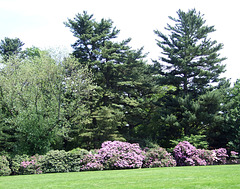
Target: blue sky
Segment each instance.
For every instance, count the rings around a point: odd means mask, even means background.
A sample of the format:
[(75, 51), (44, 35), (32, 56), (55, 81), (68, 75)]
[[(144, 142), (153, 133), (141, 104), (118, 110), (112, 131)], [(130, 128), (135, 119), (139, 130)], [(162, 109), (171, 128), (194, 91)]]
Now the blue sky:
[(225, 1), (213, 0), (138, 0), (122, 0), (120, 1), (108, 0), (43, 0), (39, 1), (27, 0), (0, 0), (0, 24), (1, 28), (0, 35), (0, 39), (7, 37), (13, 38), (17, 37), (25, 43), (25, 47), (37, 46), (43, 49), (56, 48), (71, 50), (71, 45), (76, 40), (73, 36), (69, 29), (64, 26), (63, 22), (67, 21), (67, 18), (73, 18), (78, 13), (82, 13), (85, 9), (89, 14), (93, 14), (97, 21), (103, 18), (109, 18), (113, 20), (115, 26), (121, 30), (119, 40), (125, 39), (131, 37), (133, 41), (129, 44), (134, 48), (139, 48), (144, 46), (145, 52), (149, 52), (148, 61), (151, 62), (151, 59), (157, 59), (161, 51), (156, 45), (155, 41), (156, 37), (152, 30), (158, 29), (164, 33), (164, 28), (169, 21), (168, 16), (176, 17), (176, 12), (179, 8), (185, 11), (189, 9), (195, 8), (203, 14), (207, 25), (214, 25), (217, 31), (210, 35), (212, 39), (224, 44), (224, 49), (220, 52), (222, 57), (228, 58), (225, 62), (227, 71), (223, 76), (228, 78), (232, 78), (232, 82), (236, 81), (240, 76), (240, 64), (238, 56), (239, 50), (240, 38), (238, 37), (240, 28), (239, 23), (240, 14), (239, 7), (239, 2), (236, 0)]

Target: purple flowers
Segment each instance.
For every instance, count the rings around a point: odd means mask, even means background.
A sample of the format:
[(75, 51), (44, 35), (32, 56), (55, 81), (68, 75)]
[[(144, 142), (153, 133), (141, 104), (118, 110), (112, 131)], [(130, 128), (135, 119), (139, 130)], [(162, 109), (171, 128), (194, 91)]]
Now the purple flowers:
[(143, 163), (144, 157), (144, 153), (141, 149), (139, 145), (140, 144), (131, 144), (126, 142), (114, 141), (107, 141), (102, 144), (102, 148), (98, 150), (96, 154), (88, 154), (87, 158), (83, 161), (90, 160), (83, 168), (83, 170), (104, 169), (116, 169), (137, 168), (141, 168)]
[(145, 150), (145, 157), (143, 167), (149, 168), (156, 167), (171, 167), (176, 166), (176, 162), (171, 154), (167, 152), (164, 148), (158, 147), (154, 147), (156, 148), (146, 149)]
[[(173, 156), (163, 148), (158, 146), (153, 148), (145, 148), (143, 151), (138, 144), (132, 144), (127, 142), (113, 141), (108, 141), (103, 143), (100, 149), (89, 151), (82, 149), (77, 149), (67, 152), (63, 150), (52, 150), (42, 156), (37, 155), (30, 157), (26, 155), (19, 156), (15, 156), (10, 165), (6, 157), (4, 156), (0, 156), (0, 176), (2, 175), (17, 174), (34, 174), (49, 173), (66, 172), (81, 171), (102, 170), (125, 169), (163, 167), (172, 167), (177, 165), (182, 166), (203, 166), (217, 164), (226, 164), (228, 156), (226, 148), (221, 148), (213, 150), (198, 149), (187, 141), (180, 142), (173, 150)], [(232, 150), (231, 152), (229, 163), (237, 163), (238, 153)]]
[(177, 165), (182, 166), (189, 165), (193, 166), (198, 165), (211, 165), (215, 163), (218, 164), (226, 164), (226, 158), (228, 157), (227, 152), (228, 151), (224, 148), (217, 149), (215, 150), (211, 150), (197, 149), (187, 141), (182, 141), (184, 142), (181, 142), (174, 148), (173, 153), (175, 158), (177, 162)]

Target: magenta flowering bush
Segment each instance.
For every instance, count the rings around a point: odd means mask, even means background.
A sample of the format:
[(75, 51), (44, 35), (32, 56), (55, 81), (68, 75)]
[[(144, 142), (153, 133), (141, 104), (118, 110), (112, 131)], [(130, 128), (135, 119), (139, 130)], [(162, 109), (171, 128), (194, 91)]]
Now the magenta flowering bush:
[(143, 163), (144, 157), (144, 152), (137, 143), (133, 144), (127, 143), (129, 142), (111, 141), (107, 141), (102, 144), (102, 148), (97, 153), (101, 156), (101, 160), (106, 170), (107, 169), (115, 169), (134, 168), (141, 168)]
[(103, 170), (104, 168), (104, 167), (101, 161), (101, 156), (98, 154), (94, 153), (90, 153), (86, 155), (85, 156), (80, 162), (82, 164), (81, 171), (88, 171)]
[(139, 144), (131, 144), (127, 142), (113, 141), (106, 141), (108, 142), (104, 142), (99, 150), (97, 150), (97, 153), (87, 155), (85, 159), (83, 161), (87, 162), (85, 167), (84, 165), (83, 170), (93, 170), (112, 169), (116, 169), (137, 168), (141, 168), (143, 163), (144, 157), (144, 151), (140, 148)]
[(224, 148), (221, 148), (213, 150), (216, 154), (217, 159), (216, 157), (216, 163), (221, 164), (226, 164), (227, 159), (228, 155), (227, 154), (227, 150)]
[(163, 148), (159, 147), (154, 147), (156, 148), (146, 148), (145, 151), (145, 156), (143, 166), (145, 168), (162, 167), (171, 167), (176, 166), (176, 162), (172, 155), (169, 153)]
[(182, 141), (184, 142), (180, 142), (175, 148), (174, 147), (173, 154), (177, 162), (177, 165), (182, 166), (188, 165), (192, 166), (203, 165), (213, 165), (214, 163), (221, 164), (225, 164), (226, 162), (226, 158), (228, 157), (227, 152), (228, 151), (224, 148), (217, 149), (215, 150), (211, 150), (197, 149), (187, 141)]
[(174, 148), (173, 153), (175, 159), (177, 163), (177, 165), (181, 166), (188, 165), (195, 165), (195, 159), (196, 161), (197, 157), (195, 157), (197, 150), (196, 148), (187, 141), (182, 141), (184, 142), (181, 142)]

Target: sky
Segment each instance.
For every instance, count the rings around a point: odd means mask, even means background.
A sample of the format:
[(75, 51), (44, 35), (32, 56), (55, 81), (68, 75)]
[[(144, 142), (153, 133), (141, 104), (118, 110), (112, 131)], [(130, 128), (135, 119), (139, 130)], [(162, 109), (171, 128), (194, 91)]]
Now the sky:
[(166, 34), (165, 28), (168, 23), (172, 23), (167, 16), (177, 17), (176, 12), (180, 9), (184, 11), (194, 8), (202, 13), (207, 25), (215, 27), (216, 31), (210, 35), (211, 39), (224, 44), (224, 48), (220, 52), (221, 57), (228, 58), (222, 63), (226, 64), (226, 71), (222, 76), (230, 79), (233, 84), (240, 76), (240, 64), (238, 56), (240, 43), (239, 32), (240, 27), (239, 22), (240, 17), (239, 4), (238, 0), (231, 0), (227, 1), (221, 0), (132, 0), (122, 0), (120, 1), (112, 0), (43, 0), (39, 1), (29, 0), (0, 0), (0, 40), (6, 37), (14, 38), (18, 37), (21, 41), (25, 43), (24, 47), (36, 46), (42, 49), (56, 48), (71, 52), (71, 45), (76, 41), (69, 29), (63, 23), (69, 19), (73, 19), (76, 14), (86, 11), (90, 14), (93, 14), (95, 19), (99, 20), (103, 18), (112, 20), (117, 29), (120, 29), (119, 41), (129, 38), (133, 38), (130, 44), (134, 50), (144, 47), (144, 52), (149, 53), (146, 60), (151, 64), (151, 59), (157, 60), (161, 54), (161, 50), (156, 44), (157, 37), (152, 30), (158, 30)]

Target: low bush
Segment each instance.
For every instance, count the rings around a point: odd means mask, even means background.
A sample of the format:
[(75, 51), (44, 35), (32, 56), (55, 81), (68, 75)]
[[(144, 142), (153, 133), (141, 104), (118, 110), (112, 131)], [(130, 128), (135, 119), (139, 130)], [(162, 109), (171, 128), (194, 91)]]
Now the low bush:
[(176, 162), (172, 155), (169, 153), (163, 148), (159, 147), (154, 147), (156, 148), (146, 148), (145, 151), (145, 156), (143, 166), (145, 168), (162, 167), (171, 167), (176, 166)]
[(11, 170), (9, 166), (9, 162), (6, 156), (0, 156), (0, 176), (7, 176), (11, 174)]
[(51, 150), (45, 155), (43, 157), (40, 161), (41, 166), (44, 173), (54, 173), (65, 172), (69, 172), (71, 168), (67, 161), (68, 161), (68, 154), (66, 151), (62, 150)]
[(238, 152), (233, 151), (229, 152), (231, 153), (230, 158), (230, 163), (238, 163), (238, 159), (237, 161), (238, 157)]
[(11, 162), (10, 167), (12, 171), (12, 174), (15, 175), (38, 174), (42, 173), (41, 167), (41, 163), (40, 163), (43, 156), (36, 155), (34, 156), (28, 157), (30, 156), (23, 154), (25, 155), (17, 155), (13, 158), (12, 158)]
[(86, 157), (89, 153), (88, 151), (84, 149), (77, 148), (72, 150), (67, 153), (67, 162), (69, 169), (70, 172), (78, 172), (82, 170), (83, 170), (83, 166), (87, 164), (83, 159), (86, 159)]
[(20, 173), (25, 175), (30, 174), (41, 174), (42, 172), (41, 163), (40, 163), (43, 157), (44, 156), (34, 155), (36, 156), (32, 156), (27, 159), (29, 160), (23, 161), (21, 162), (20, 167)]
[(12, 171), (12, 175), (21, 175), (22, 173), (21, 166), (22, 162), (26, 161), (30, 160), (29, 159), (28, 155), (24, 154), (22, 155), (17, 155), (13, 158), (11, 159), (10, 163), (10, 167)]

